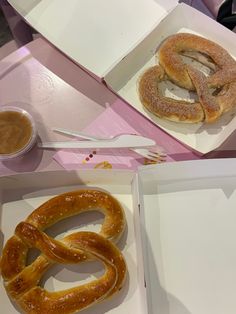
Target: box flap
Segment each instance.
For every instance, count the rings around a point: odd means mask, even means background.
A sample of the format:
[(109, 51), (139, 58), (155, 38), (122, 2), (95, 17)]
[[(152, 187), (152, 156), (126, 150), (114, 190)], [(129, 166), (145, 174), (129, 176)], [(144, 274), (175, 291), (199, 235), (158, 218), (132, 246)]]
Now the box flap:
[(99, 1), (91, 0), (71, 0), (66, 2), (63, 0), (30, 0), (32, 1), (24, 0), (20, 1), (16, 0), (10, 0), (9, 2), (23, 18), (47, 39), (69, 57), (89, 71), (102, 78), (109, 69), (119, 61), (158, 24), (171, 8), (175, 7), (178, 1), (165, 0), (122, 0), (118, 1), (112, 0), (103, 0)]
[(232, 293), (236, 288), (235, 275), (236, 253), (234, 249), (236, 244), (236, 232), (235, 225), (236, 213), (235, 209), (236, 195), (236, 159), (216, 159), (212, 160), (191, 161), (142, 167), (138, 170), (139, 176), (140, 192), (142, 199), (140, 211), (141, 217), (145, 275), (147, 291), (148, 307), (148, 314), (160, 313), (178, 314), (187, 313), (195, 314), (204, 313), (222, 314), (220, 313), (234, 314), (236, 306), (236, 300)]

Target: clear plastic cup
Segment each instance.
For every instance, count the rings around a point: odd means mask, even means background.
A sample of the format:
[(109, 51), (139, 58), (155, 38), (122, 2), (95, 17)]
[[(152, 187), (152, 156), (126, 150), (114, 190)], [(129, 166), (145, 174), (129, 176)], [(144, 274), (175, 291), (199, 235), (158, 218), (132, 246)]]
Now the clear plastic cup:
[[(15, 112), (20, 113), (19, 118), (23, 115), (31, 125), (31, 133), (29, 139), (26, 144), (15, 151), (10, 153), (1, 153), (0, 151), (0, 160), (8, 160), (22, 156), (26, 154), (34, 145), (36, 141), (37, 136), (37, 132), (35, 123), (33, 118), (31, 114), (24, 109), (18, 107), (12, 106), (2, 106), (4, 107), (0, 107), (0, 115), (2, 111), (3, 112)], [(1, 122), (1, 114), (0, 116), (0, 124)], [(0, 140), (1, 142), (1, 137)]]

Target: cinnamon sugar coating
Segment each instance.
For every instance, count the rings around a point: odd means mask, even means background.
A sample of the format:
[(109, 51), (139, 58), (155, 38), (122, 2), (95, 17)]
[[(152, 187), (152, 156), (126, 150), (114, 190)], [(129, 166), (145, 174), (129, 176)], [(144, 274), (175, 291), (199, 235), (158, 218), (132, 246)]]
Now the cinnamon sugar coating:
[[(146, 70), (139, 80), (139, 96), (142, 103), (150, 112), (159, 117), (178, 122), (192, 123), (203, 122), (215, 122), (223, 113), (232, 109), (236, 104), (236, 62), (223, 47), (209, 40), (196, 35), (185, 33), (180, 33), (168, 37), (162, 44), (158, 52), (160, 64)], [(193, 103), (182, 100), (177, 100), (163, 96), (157, 84), (168, 79), (178, 86), (186, 89), (196, 91), (199, 100)], [(207, 76), (192, 66), (183, 62), (181, 55), (191, 57), (206, 65), (215, 72), (207, 77)], [(211, 88), (222, 90), (214, 95)], [(200, 52), (201, 56), (196, 56), (194, 52)]]

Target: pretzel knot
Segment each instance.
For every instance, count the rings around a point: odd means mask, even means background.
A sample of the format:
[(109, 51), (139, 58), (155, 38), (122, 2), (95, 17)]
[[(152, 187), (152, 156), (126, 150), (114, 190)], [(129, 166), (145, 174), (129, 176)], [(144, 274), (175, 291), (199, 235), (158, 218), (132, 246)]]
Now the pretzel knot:
[[(122, 288), (126, 275), (126, 264), (121, 252), (112, 242), (117, 241), (123, 233), (125, 226), (125, 218), (123, 210), (119, 202), (109, 194), (95, 190), (80, 190), (60, 195), (51, 199), (32, 212), (25, 221), (19, 223), (15, 229), (15, 233), (7, 242), (3, 250), (1, 262), (1, 271), (8, 294), (26, 313), (34, 314), (38, 313), (61, 314), (74, 313), (99, 302), (111, 296)], [(47, 269), (55, 263), (70, 264), (76, 264), (85, 261), (95, 259), (101, 261), (105, 268), (105, 273), (99, 278), (88, 283), (76, 287), (61, 291), (51, 292), (45, 290), (38, 285), (41, 278)], [(73, 233), (59, 240), (56, 240), (50, 237), (43, 231), (57, 222), (62, 219), (88, 211), (97, 210), (102, 212), (105, 216), (104, 221), (99, 234), (87, 231)], [(33, 247), (38, 249), (42, 252), (31, 265), (26, 265), (26, 260), (29, 249)]]
[[(151, 68), (144, 72), (139, 81), (139, 94), (142, 104), (152, 113), (159, 117), (178, 122), (196, 123), (197, 122), (215, 122), (223, 113), (232, 109), (236, 104), (236, 63), (226, 50), (217, 44), (211, 41), (196, 35), (184, 33), (180, 33), (171, 36), (164, 41), (159, 50), (159, 64)], [(178, 86), (186, 89), (196, 91), (198, 97), (198, 101), (192, 103), (188, 101), (180, 100), (176, 100), (172, 98), (166, 97), (162, 94), (158, 85), (161, 81), (165, 81), (169, 80)], [(203, 73), (192, 66), (193, 65), (183, 63), (182, 56), (190, 57), (209, 67), (214, 72), (207, 77)], [(211, 89), (214, 89), (214, 94)]]

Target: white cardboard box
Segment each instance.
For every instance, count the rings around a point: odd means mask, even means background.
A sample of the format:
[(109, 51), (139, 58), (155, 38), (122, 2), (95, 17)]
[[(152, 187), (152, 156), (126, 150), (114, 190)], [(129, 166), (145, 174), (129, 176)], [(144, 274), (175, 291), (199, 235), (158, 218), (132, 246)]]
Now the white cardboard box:
[[(172, 34), (182, 31), (196, 33), (217, 42), (228, 50), (232, 55), (236, 57), (236, 34), (225, 28), (215, 21), (189, 6), (184, 4), (178, 4), (178, 0), (122, 0), (118, 1), (110, 0), (95, 1), (71, 0), (67, 3), (62, 0), (36, 0), (29, 2), (25, 0), (20, 1), (14, 0), (9, 0), (10, 4), (35, 28), (51, 42), (68, 56), (97, 78), (104, 81), (108, 86), (142, 114), (168, 133), (197, 152), (204, 154), (220, 146), (236, 128), (236, 118), (233, 111), (224, 115), (218, 122), (208, 125), (200, 123), (192, 125), (171, 122), (156, 117), (144, 109), (139, 99), (137, 91), (137, 80), (142, 72), (151, 65), (155, 63), (154, 53), (163, 39)], [(185, 93), (181, 96), (189, 98), (189, 94)]]
[[(135, 230), (135, 226), (140, 227), (134, 221), (138, 213), (136, 204), (137, 200), (132, 195), (136, 186), (131, 184), (135, 176), (134, 172), (126, 171), (112, 171), (112, 176), (110, 171), (102, 170), (86, 170), (84, 171), (70, 171), (72, 172), (61, 171), (21, 174), (0, 178), (0, 253), (4, 242), (14, 234), (14, 230), (17, 224), (28, 216), (34, 209), (47, 200), (58, 194), (84, 187), (89, 188), (94, 187), (108, 191), (119, 200), (123, 207), (125, 212), (127, 223), (127, 229), (118, 244), (126, 260), (128, 271), (128, 277), (125, 284), (120, 293), (110, 299), (83, 311), (84, 314), (95, 314), (109, 313), (113, 314), (128, 313), (134, 312), (138, 314), (147, 314), (147, 309), (144, 296), (144, 275), (142, 266), (141, 243), (138, 230)], [(55, 291), (62, 290), (82, 284), (104, 274), (100, 263), (89, 262), (82, 265), (55, 265), (50, 269), (43, 278), (44, 287), (50, 291)], [(47, 233), (53, 237), (60, 238), (67, 234), (81, 230), (88, 230), (98, 232), (103, 220), (103, 216), (95, 212), (79, 215), (64, 220), (48, 229)], [(18, 313), (21, 311), (11, 303), (7, 295), (3, 286), (3, 282), (1, 277), (0, 282), (0, 295), (1, 313), (8, 314)]]
[(173, 314), (234, 314), (236, 310), (236, 301), (234, 294), (236, 287), (236, 230), (235, 226), (236, 216), (236, 159), (218, 160), (190, 161), (170, 164), (155, 168), (149, 167), (144, 168), (139, 174), (139, 183), (141, 216), (143, 240), (145, 273), (147, 287), (148, 313)]
[[(236, 308), (235, 289), (236, 291), (236, 230), (235, 226), (236, 216), (236, 159), (223, 160), (201, 160), (141, 167), (138, 172), (114, 170), (84, 170), (68, 172), (62, 171), (57, 172), (22, 174), (0, 178), (1, 203), (0, 224), (4, 243), (12, 234), (16, 223), (25, 218), (33, 209), (46, 200), (57, 194), (83, 186), (105, 189), (117, 197), (124, 207), (128, 223), (128, 230), (120, 245), (127, 262), (129, 274), (128, 281), (120, 294), (83, 312), (87, 314), (124, 313), (151, 314), (235, 314)], [(47, 289), (62, 289), (75, 284), (75, 269), (58, 268), (56, 272), (49, 273), (45, 284)], [(52, 234), (55, 235), (59, 230), (61, 235), (75, 229), (79, 225), (89, 223), (89, 229), (97, 230), (102, 218), (94, 214), (88, 218), (82, 217), (60, 225), (59, 229), (53, 229)], [(0, 295), (1, 311), (5, 314), (18, 313), (6, 295), (0, 281)], [(82, 268), (85, 272), (90, 273), (91, 269)]]

